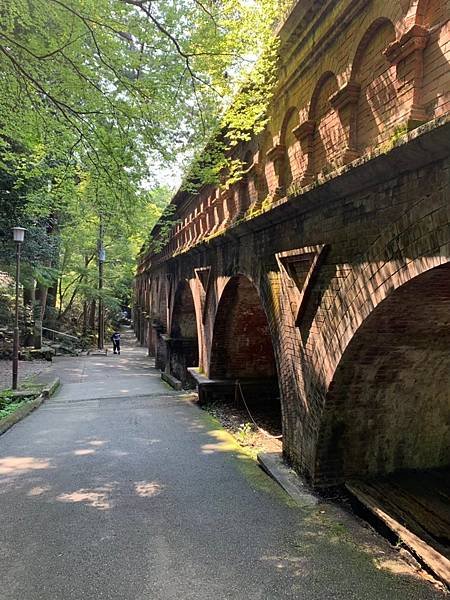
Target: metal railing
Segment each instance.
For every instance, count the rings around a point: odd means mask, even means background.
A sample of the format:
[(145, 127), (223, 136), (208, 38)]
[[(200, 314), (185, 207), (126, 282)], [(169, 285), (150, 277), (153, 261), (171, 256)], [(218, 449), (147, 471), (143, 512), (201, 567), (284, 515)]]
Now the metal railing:
[(42, 327), (42, 332), (43, 336), (55, 342), (57, 337), (70, 342), (72, 344), (76, 343), (80, 344), (81, 342), (78, 337), (62, 332), (45, 327)]

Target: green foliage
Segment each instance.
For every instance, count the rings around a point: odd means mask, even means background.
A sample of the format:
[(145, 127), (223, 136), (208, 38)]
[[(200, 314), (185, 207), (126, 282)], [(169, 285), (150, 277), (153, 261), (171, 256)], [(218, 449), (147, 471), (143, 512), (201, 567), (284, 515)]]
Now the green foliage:
[(56, 297), (56, 314), (61, 318), (79, 314), (84, 302), (98, 299), (96, 260), (100, 219), (104, 226), (107, 257), (102, 298), (112, 314), (129, 296), (136, 256), (144, 243), (162, 244), (173, 224), (171, 212), (165, 212), (156, 241), (149, 240), (150, 230), (162, 213), (172, 192), (160, 183), (161, 166), (180, 164), (180, 156), (190, 161), (194, 148), (209, 146), (192, 171), (196, 185), (239, 176), (243, 166), (229, 152), (264, 127), (275, 78), (277, 43), (272, 29), (285, 4), (284, 0), (189, 0), (148, 2), (141, 0), (11, 0), (1, 5), (0, 11), (0, 265), (13, 271), (14, 249), (10, 239), (10, 227), (19, 224), (28, 229), (23, 250), (23, 282), (26, 288), (48, 287)]
[[(248, 37), (247, 48), (252, 48), (252, 53), (247, 54), (248, 60), (247, 68), (241, 68), (239, 75), (234, 82), (233, 92), (225, 103), (210, 138), (202, 151), (198, 151), (194, 158), (183, 186), (186, 191), (194, 192), (204, 185), (221, 185), (224, 189), (240, 180), (248, 167), (238, 155), (239, 146), (263, 131), (268, 122), (268, 109), (274, 95), (277, 77), (279, 39), (275, 31), (275, 23), (292, 7), (292, 2), (287, 0), (261, 0), (256, 3), (231, 3), (243, 24), (240, 34)], [(258, 13), (264, 15), (256, 25), (254, 20), (245, 13), (255, 9), (256, 4)], [(252, 45), (251, 40), (257, 41)]]
[(9, 416), (26, 404), (35, 399), (39, 394), (41, 390), (36, 390), (36, 393), (31, 396), (27, 395), (26, 397), (22, 398), (18, 398), (14, 396), (12, 390), (8, 389), (0, 392), (0, 419), (2, 419)]
[(247, 422), (248, 423), (242, 423), (234, 434), (238, 442), (242, 445), (251, 445), (254, 443), (255, 433), (252, 424)]

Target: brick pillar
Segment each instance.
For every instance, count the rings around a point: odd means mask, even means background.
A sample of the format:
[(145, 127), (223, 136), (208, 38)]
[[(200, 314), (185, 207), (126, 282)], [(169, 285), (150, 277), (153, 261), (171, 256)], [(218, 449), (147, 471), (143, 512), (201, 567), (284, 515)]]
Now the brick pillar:
[(301, 180), (301, 185), (308, 185), (313, 181), (315, 173), (314, 171), (313, 142), (314, 133), (316, 125), (315, 121), (310, 119), (305, 121), (292, 131), (300, 143), (303, 154), (307, 157), (307, 164)]
[(247, 177), (248, 181), (248, 190), (250, 202), (250, 206), (251, 210), (259, 209), (259, 179), (260, 175), (258, 162), (254, 162), (249, 169)]
[(227, 189), (222, 191), (221, 196), (221, 200), (223, 208), (224, 214), (224, 219), (223, 226), (226, 226), (231, 223), (235, 215), (235, 210), (234, 191), (231, 189)]
[(356, 132), (357, 122), (357, 111), (359, 96), (360, 98), (361, 87), (359, 83), (354, 81), (350, 81), (342, 88), (336, 92), (330, 97), (329, 101), (333, 108), (338, 112), (344, 132), (346, 145), (342, 155), (341, 162), (345, 164), (355, 160), (359, 155), (357, 147)]
[(274, 200), (284, 197), (286, 193), (285, 184), (286, 153), (286, 149), (284, 145), (277, 143), (267, 152), (267, 157), (274, 164), (275, 180), (275, 190), (271, 198)]
[(397, 78), (399, 75), (399, 63), (403, 62), (407, 58), (411, 56), (413, 67), (410, 74), (413, 92), (413, 96), (411, 106), (408, 111), (407, 120), (408, 129), (412, 129), (428, 120), (422, 101), (423, 71), (423, 52), (428, 43), (430, 35), (430, 31), (426, 28), (420, 25), (415, 25), (402, 35), (400, 39), (390, 44), (383, 53), (389, 62), (397, 67)]

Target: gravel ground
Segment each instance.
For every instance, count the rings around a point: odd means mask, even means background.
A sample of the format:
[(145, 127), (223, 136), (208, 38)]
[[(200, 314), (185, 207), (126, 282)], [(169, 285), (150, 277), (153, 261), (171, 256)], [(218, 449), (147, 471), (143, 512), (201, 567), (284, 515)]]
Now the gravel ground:
[(227, 402), (215, 403), (202, 406), (202, 408), (214, 416), (222, 425), (226, 429), (233, 435), (241, 446), (259, 451), (274, 452), (282, 450), (281, 427), (279, 420), (276, 415), (265, 414), (256, 414), (252, 415), (256, 422), (257, 426), (252, 422), (250, 417), (244, 408), (238, 407), (233, 403)]
[[(33, 376), (49, 370), (51, 367), (51, 363), (47, 361), (19, 361), (19, 382), (26, 380)], [(4, 360), (0, 360), (0, 391), (11, 387), (12, 369), (12, 361)]]

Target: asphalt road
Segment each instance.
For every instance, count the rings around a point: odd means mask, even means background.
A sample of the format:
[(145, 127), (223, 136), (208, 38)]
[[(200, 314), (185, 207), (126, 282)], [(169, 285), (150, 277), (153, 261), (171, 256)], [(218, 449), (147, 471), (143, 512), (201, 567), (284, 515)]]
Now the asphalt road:
[(163, 385), (141, 350), (125, 345), (122, 355), (65, 360), (56, 364), (65, 384), (59, 394), (0, 438), (0, 600), (53, 600), (242, 599), (249, 600), (291, 598), (306, 600), (429, 600), (442, 598), (441, 593), (411, 572), (383, 540), (326, 504), (302, 510), (235, 445), (232, 439), (206, 414)]

